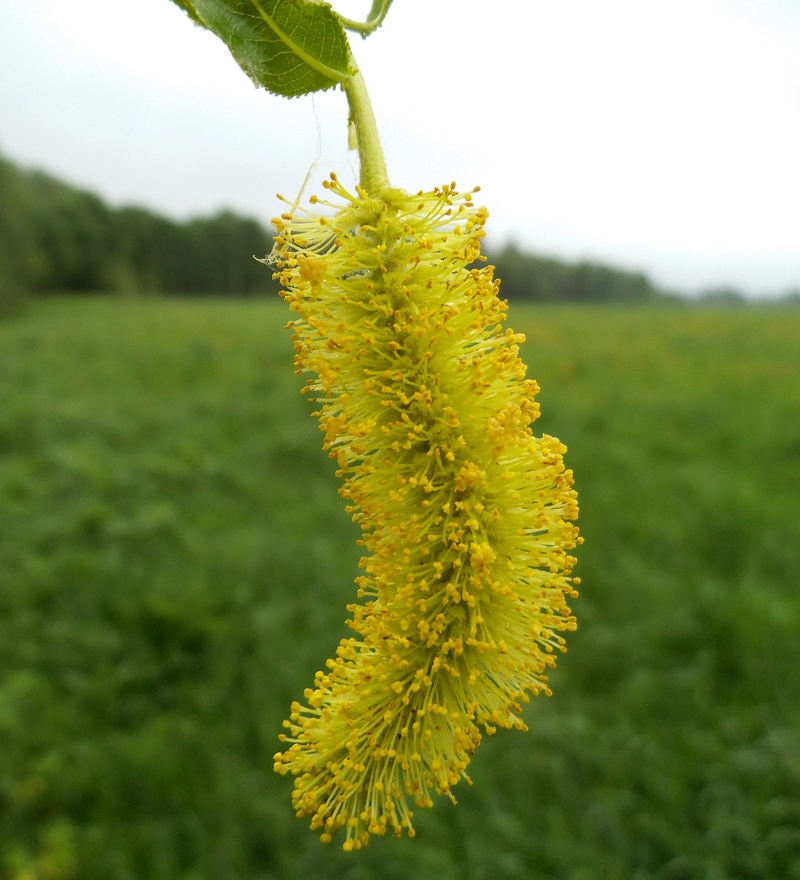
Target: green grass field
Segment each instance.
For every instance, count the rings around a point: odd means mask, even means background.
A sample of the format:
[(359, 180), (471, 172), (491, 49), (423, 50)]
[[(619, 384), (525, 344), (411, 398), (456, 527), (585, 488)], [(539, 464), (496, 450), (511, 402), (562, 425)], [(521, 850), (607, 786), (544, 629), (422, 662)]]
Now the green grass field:
[(553, 678), (554, 697), (534, 699), (525, 711), (531, 733), (503, 732), (485, 739), (470, 768), (474, 786), (458, 785), (459, 803), (418, 812), (416, 840), (375, 839), (356, 855), (322, 845), (290, 809), (291, 780), (271, 771), (281, 721), (341, 638), (360, 552), (296, 375), (283, 305), (256, 302), (52, 299), (0, 325), (0, 877), (4, 880), (440, 880), (662, 880), (800, 879), (800, 310), (757, 308), (730, 310), (512, 307), (510, 325), (528, 335), (525, 358), (542, 387), (540, 428), (565, 441), (581, 500), (579, 629)]

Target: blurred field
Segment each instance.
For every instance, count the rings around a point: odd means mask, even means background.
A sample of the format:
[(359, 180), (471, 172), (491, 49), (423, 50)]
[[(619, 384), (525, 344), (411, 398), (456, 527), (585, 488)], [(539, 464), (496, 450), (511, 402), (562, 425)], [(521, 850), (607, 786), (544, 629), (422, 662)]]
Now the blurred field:
[(470, 768), (474, 786), (459, 785), (459, 803), (419, 812), (416, 840), (374, 839), (362, 854), (323, 846), (290, 809), (291, 782), (271, 772), (281, 719), (338, 643), (357, 568), (356, 529), (344, 514), (333, 473), (293, 368), (284, 307), (260, 302), (53, 300), (0, 325), (0, 878), (12, 880), (385, 880), (694, 880), (800, 877), (800, 311), (774, 308), (727, 310), (512, 307), (511, 326), (527, 333), (526, 359), (543, 388), (541, 428), (566, 441), (581, 500), (583, 597), (574, 604), (580, 624), (553, 680), (555, 697), (534, 699), (526, 711), (531, 733), (503, 732), (485, 740)]

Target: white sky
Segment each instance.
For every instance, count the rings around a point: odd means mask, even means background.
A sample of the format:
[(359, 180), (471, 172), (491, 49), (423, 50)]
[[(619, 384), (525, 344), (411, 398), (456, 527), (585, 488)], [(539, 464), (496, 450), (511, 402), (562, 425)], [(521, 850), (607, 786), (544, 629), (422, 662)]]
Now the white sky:
[[(383, 29), (365, 41), (351, 38), (375, 106), (393, 184), (416, 190), (455, 179), (463, 189), (479, 184), (490, 211), (489, 236), (496, 244), (512, 238), (529, 250), (572, 258), (586, 257), (644, 270), (661, 285), (690, 291), (729, 283), (756, 294), (800, 287), (800, 0), (494, 0), (396, 0)], [(274, 193), (295, 197), (309, 168), (317, 162), (308, 195), (331, 169), (350, 181), (356, 178), (356, 158), (345, 149), (346, 102), (339, 91), (288, 101), (255, 89), (214, 36), (194, 27), (169, 0), (0, 0), (0, 151), (24, 165), (41, 167), (119, 203), (140, 203), (180, 218), (226, 207), (267, 220), (280, 210)], [(350, 16), (366, 13), (370, 1), (342, 0), (333, 5)]]

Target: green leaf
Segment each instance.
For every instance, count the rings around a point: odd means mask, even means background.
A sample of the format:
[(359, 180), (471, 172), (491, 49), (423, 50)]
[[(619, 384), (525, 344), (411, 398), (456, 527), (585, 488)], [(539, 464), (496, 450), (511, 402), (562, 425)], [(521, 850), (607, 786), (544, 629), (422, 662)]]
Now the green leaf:
[(196, 11), (193, 4), (192, 0), (172, 0), (178, 6), (197, 24), (204, 27), (203, 23)]
[(256, 84), (276, 94), (291, 97), (331, 88), (349, 79), (349, 46), (339, 18), (328, 5), (314, 0), (175, 0), (190, 16), (199, 18), (203, 25), (218, 35), (227, 45), (237, 62)]

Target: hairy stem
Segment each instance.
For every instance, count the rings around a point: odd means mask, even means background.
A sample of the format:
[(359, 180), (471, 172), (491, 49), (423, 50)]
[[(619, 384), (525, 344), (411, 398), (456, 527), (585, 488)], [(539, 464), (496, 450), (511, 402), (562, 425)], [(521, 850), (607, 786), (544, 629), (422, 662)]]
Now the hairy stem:
[(349, 79), (343, 83), (350, 111), (350, 118), (355, 127), (360, 165), (360, 186), (371, 195), (376, 195), (389, 186), (388, 174), (375, 118), (362, 74), (353, 63), (354, 71)]

